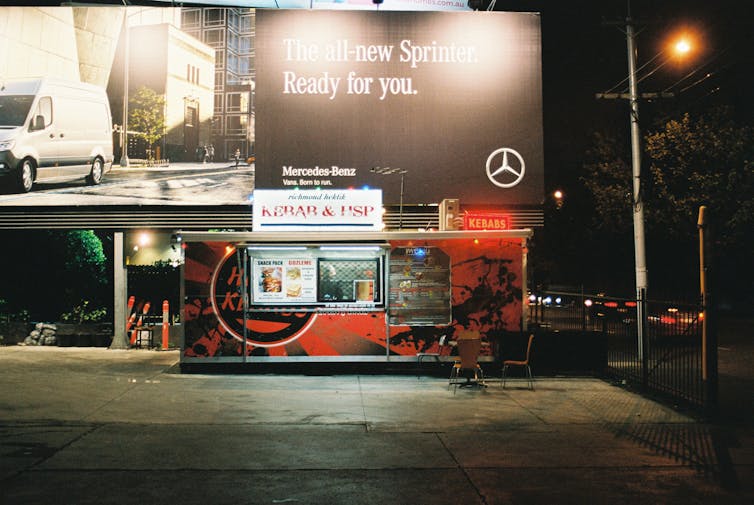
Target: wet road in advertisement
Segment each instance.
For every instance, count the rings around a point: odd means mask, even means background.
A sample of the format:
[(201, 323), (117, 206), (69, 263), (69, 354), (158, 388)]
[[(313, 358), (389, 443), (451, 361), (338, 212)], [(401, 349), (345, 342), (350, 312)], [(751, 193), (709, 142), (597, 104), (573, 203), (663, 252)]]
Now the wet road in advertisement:
[(164, 167), (137, 167), (121, 168), (117, 166), (105, 175), (101, 184), (96, 186), (86, 185), (83, 180), (60, 183), (36, 183), (31, 192), (24, 194), (10, 192), (5, 185), (0, 188), (0, 207), (9, 206), (132, 205), (246, 205), (254, 186), (254, 165), (243, 164), (236, 168), (232, 162), (216, 162), (212, 163), (174, 163)]

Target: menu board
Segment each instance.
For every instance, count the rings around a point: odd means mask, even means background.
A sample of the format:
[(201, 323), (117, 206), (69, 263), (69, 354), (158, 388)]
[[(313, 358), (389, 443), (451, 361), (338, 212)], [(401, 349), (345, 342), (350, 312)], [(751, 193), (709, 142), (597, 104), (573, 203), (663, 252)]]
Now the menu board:
[(403, 247), (393, 249), (390, 256), (389, 287), (389, 324), (394, 325), (423, 325), (427, 326), (451, 323), (451, 301), (450, 257), (438, 247)]
[(316, 261), (310, 258), (292, 259), (282, 259), (252, 258), (252, 303), (265, 304), (272, 303), (289, 304), (311, 303), (316, 301)]

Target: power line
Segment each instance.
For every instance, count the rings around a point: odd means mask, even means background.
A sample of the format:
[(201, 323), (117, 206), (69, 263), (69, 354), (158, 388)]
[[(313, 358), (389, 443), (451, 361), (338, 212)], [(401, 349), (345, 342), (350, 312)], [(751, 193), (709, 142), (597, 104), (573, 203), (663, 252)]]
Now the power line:
[[(704, 82), (732, 65), (731, 62), (722, 67), (710, 68), (714, 62), (718, 61), (722, 56), (731, 50), (731, 45), (721, 50), (716, 51), (715, 54), (669, 86), (665, 85), (660, 93), (664, 95), (677, 88), (707, 68), (705, 75), (680, 90), (685, 91)], [(667, 55), (668, 50), (664, 49), (658, 52), (636, 70), (637, 82), (642, 82), (646, 80), (671, 61), (671, 57)], [(706, 33), (712, 33), (723, 24), (724, 20), (722, 14), (728, 13), (722, 4), (708, 13), (702, 31)], [(628, 76), (599, 95), (615, 95), (620, 87), (625, 85), (628, 81)], [(618, 26), (621, 31), (626, 23), (630, 23), (631, 19), (624, 21), (615, 21), (603, 22), (603, 24)], [(649, 70), (650, 65), (663, 56), (663, 60)], [(628, 89), (624, 87), (621, 94), (627, 93)], [(665, 26), (670, 26), (672, 22), (666, 21)], [(645, 21), (640, 24), (649, 24)]]
[[(685, 81), (692, 78), (696, 74), (702, 71), (713, 63), (730, 50), (730, 47), (727, 47), (722, 50), (717, 52), (713, 56), (694, 68), (689, 72), (666, 89), (667, 90), (678, 87)], [(713, 75), (733, 65), (732, 62), (714, 69), (708, 70), (704, 76), (682, 90), (688, 89), (702, 82)]]
[[(658, 53), (648, 61), (638, 68), (636, 72), (637, 74), (659, 57), (665, 52), (661, 51)], [(618, 87), (623, 85), (628, 82), (629, 78), (628, 76), (621, 81), (612, 87), (605, 91), (605, 93), (610, 93), (615, 91)], [(627, 91), (627, 87), (624, 91)]]

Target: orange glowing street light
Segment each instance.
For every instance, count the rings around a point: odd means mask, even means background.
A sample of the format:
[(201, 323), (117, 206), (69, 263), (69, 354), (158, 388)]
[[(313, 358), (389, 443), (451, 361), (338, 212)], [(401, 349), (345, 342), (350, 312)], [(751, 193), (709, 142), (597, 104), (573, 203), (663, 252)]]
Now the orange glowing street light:
[(553, 197), (555, 201), (555, 204), (557, 209), (561, 209), (563, 205), (564, 194), (562, 190), (558, 189), (553, 192)]
[(673, 44), (674, 51), (677, 55), (681, 56), (685, 56), (691, 51), (692, 47), (691, 43), (688, 38), (684, 37), (676, 41), (674, 45)]
[(694, 28), (684, 27), (677, 31), (668, 38), (665, 47), (665, 51), (670, 57), (675, 59), (679, 62), (685, 60), (694, 53), (698, 52), (703, 44), (701, 41), (702, 35)]

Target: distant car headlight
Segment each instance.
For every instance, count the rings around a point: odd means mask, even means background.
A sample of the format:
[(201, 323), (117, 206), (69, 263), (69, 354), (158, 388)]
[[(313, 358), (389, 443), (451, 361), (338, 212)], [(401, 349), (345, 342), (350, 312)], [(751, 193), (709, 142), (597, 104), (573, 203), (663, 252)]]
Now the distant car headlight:
[(0, 141), (0, 151), (3, 151), (10, 150), (14, 147), (15, 143), (15, 140), (11, 139), (11, 140)]

